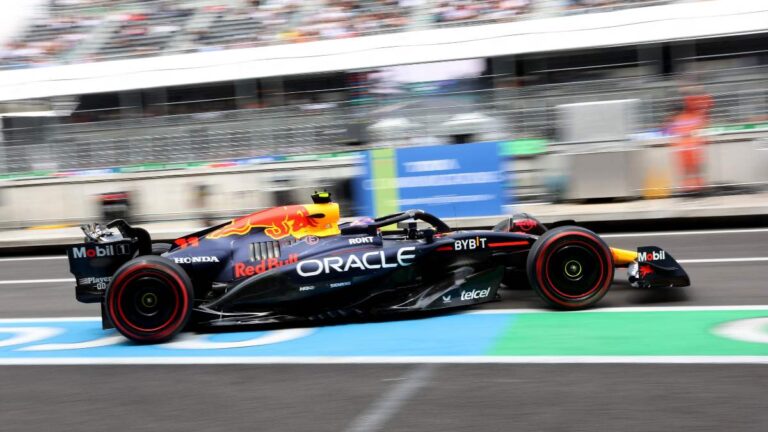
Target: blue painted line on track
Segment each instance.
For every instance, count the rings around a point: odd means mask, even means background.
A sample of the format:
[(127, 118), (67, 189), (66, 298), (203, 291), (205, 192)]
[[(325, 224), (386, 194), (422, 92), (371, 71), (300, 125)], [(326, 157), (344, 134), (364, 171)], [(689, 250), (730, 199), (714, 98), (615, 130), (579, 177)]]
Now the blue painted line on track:
[[(27, 349), (44, 344), (69, 344), (86, 342), (117, 335), (116, 331), (102, 331), (99, 320), (87, 321), (3, 320), (0, 324), (0, 359), (54, 359), (91, 358), (202, 357), (271, 357), (304, 357), (327, 356), (331, 357), (372, 356), (484, 356), (500, 335), (514, 320), (514, 314), (460, 314), (430, 318), (377, 323), (339, 325), (313, 328), (304, 332), (293, 330), (233, 332), (201, 335), (182, 335), (179, 341), (191, 338), (195, 341), (210, 344), (210, 349), (182, 349), (172, 344), (150, 345), (137, 345), (124, 340), (107, 346), (75, 349), (32, 351)], [(1, 346), (20, 333), (4, 333), (8, 328), (27, 329), (32, 333), (46, 329), (59, 334), (18, 344)], [(277, 335), (291, 333), (295, 338), (255, 346), (220, 348), (221, 344), (249, 341), (264, 341)]]

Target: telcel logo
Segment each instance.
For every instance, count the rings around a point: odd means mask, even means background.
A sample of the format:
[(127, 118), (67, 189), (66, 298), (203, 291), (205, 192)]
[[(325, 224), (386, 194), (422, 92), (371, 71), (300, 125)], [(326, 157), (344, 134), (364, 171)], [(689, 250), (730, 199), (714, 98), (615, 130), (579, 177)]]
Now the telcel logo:
[(369, 252), (360, 256), (352, 254), (345, 258), (333, 256), (321, 259), (313, 259), (301, 261), (297, 266), (297, 271), (300, 276), (305, 277), (309, 277), (318, 275), (322, 273), (329, 274), (333, 272), (343, 273), (353, 269), (357, 269), (364, 270), (369, 269), (392, 268), (400, 266), (404, 267), (412, 264), (415, 257), (415, 247), (403, 247), (398, 250), (395, 258), (395, 262), (388, 262), (384, 251)]
[(461, 291), (461, 300), (465, 301), (466, 300), (470, 300), (481, 299), (489, 296), (490, 292), (490, 287), (483, 290)]
[(129, 246), (126, 244), (120, 244), (116, 245), (111, 245), (87, 247), (81, 247), (73, 249), (73, 258), (90, 258), (111, 256), (120, 255), (125, 255), (129, 254), (130, 250)]
[(666, 253), (662, 250), (657, 251), (647, 252), (638, 252), (638, 262), (657, 261), (662, 261), (666, 259)]

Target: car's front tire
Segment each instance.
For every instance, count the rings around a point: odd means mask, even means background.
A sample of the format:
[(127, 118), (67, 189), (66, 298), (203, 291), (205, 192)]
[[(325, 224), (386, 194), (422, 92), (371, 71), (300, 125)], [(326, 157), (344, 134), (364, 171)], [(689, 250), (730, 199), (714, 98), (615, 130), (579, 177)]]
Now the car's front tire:
[(594, 305), (606, 294), (613, 280), (614, 272), (614, 264), (610, 249), (600, 237), (592, 231), (577, 226), (566, 226), (546, 231), (534, 244), (527, 259), (527, 271), (531, 285), (544, 301), (557, 309), (574, 310), (587, 308)]
[(185, 327), (191, 315), (193, 298), (193, 285), (185, 271), (179, 266), (166, 258), (148, 255), (132, 259), (118, 269), (105, 293), (105, 310), (109, 318), (119, 332), (129, 339), (139, 343), (160, 343), (171, 339)]

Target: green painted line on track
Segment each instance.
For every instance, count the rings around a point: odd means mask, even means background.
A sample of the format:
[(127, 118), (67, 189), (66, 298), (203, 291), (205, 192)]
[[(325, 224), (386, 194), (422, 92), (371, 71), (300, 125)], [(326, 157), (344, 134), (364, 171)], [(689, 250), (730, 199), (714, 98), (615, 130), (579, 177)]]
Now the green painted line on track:
[(768, 309), (762, 310), (743, 310), (623, 312), (581, 312), (575, 313), (553, 312), (538, 312), (515, 315), (487, 354), (497, 356), (708, 356), (768, 355), (768, 344), (739, 341), (714, 334), (713, 330), (720, 325), (737, 320), (761, 317), (768, 317)]

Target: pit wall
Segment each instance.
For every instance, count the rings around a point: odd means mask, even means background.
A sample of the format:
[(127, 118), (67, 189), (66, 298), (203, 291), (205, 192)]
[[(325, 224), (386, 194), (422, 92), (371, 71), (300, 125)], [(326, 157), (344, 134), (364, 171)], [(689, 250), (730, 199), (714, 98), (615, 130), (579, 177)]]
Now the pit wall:
[[(132, 219), (139, 222), (152, 221), (195, 219), (203, 217), (230, 217), (273, 206), (279, 201), (308, 202), (311, 190), (336, 187), (338, 179), (350, 178), (359, 174), (359, 164), (349, 161), (322, 161), (273, 164), (246, 168), (206, 169), (148, 173), (111, 175), (107, 176), (6, 182), (0, 193), (0, 227), (11, 228), (55, 224), (75, 224), (101, 220), (102, 211), (99, 194), (125, 192), (130, 193)], [(200, 193), (200, 185), (205, 185), (206, 193)]]
[[(580, 146), (566, 145), (550, 146), (549, 152), (537, 162), (538, 179), (525, 179), (532, 184), (539, 184), (547, 191), (561, 198), (569, 200), (582, 200), (596, 198), (661, 198), (670, 196), (682, 189), (683, 180), (679, 152), (675, 147), (661, 141), (656, 143), (647, 143), (640, 145), (630, 143), (605, 149), (578, 150)], [(716, 141), (711, 139), (705, 148), (702, 170), (705, 184), (715, 189), (747, 192), (764, 189), (768, 183), (768, 139), (762, 136), (751, 136), (721, 137)]]
[[(364, 158), (352, 158), (316, 161), (286, 162), (244, 167), (108, 175), (101, 177), (62, 178), (5, 182), (0, 189), (0, 228), (13, 228), (55, 224), (75, 224), (101, 220), (100, 193), (129, 192), (133, 220), (139, 222), (169, 221), (208, 218), (226, 218), (281, 204), (308, 202), (309, 195), (313, 190), (326, 189), (335, 193), (349, 217), (359, 211), (339, 183), (363, 175)], [(558, 192), (561, 198), (577, 200), (593, 198), (648, 198), (669, 196), (682, 183), (675, 148), (659, 143), (644, 146), (604, 151), (574, 151), (579, 147), (554, 145), (545, 154), (507, 159), (503, 170), (510, 174), (507, 195), (519, 196), (529, 190), (543, 197)], [(768, 140), (760, 136), (742, 136), (709, 142), (704, 168), (706, 184), (717, 186), (730, 185), (731, 192), (764, 189), (768, 182)], [(203, 184), (208, 193), (199, 193)]]

